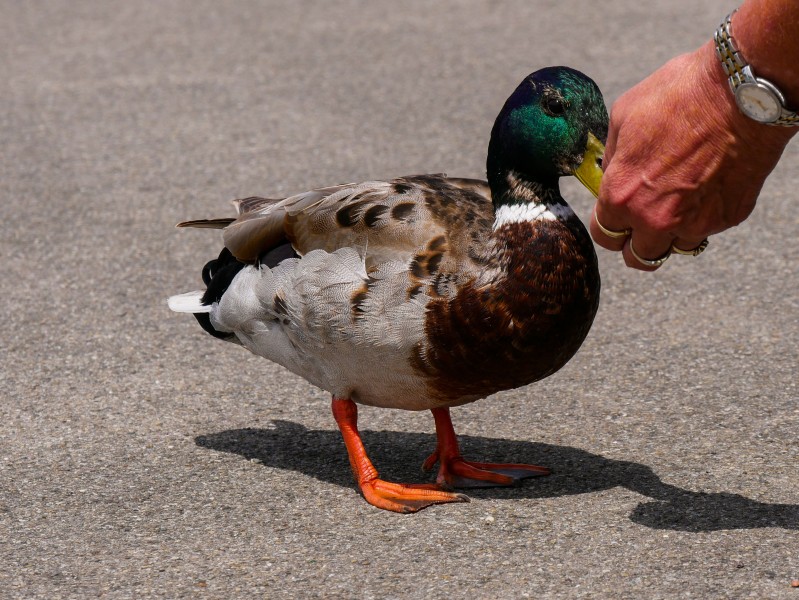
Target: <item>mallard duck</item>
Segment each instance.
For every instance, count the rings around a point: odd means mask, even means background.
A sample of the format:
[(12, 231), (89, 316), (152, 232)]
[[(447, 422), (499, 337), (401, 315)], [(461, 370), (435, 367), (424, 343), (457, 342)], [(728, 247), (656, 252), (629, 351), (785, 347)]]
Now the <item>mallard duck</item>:
[[(609, 118), (600, 91), (592, 79), (568, 67), (549, 67), (526, 76), (506, 102), (492, 127), (487, 160), (487, 181), (437, 175), (420, 175), (322, 188), (281, 199), (253, 197), (235, 201), (238, 217), (183, 222), (177, 226), (222, 228), (224, 247), (217, 258), (207, 263), (201, 273), (207, 289), (171, 297), (168, 304), (173, 311), (193, 313), (207, 333), (239, 345), (286, 368), (332, 394), (332, 413), (342, 434), (355, 478), (365, 499), (376, 507), (399, 512), (414, 512), (429, 505), (469, 500), (453, 488), (511, 485), (524, 478), (549, 474), (546, 468), (534, 465), (469, 462), (461, 456), (448, 409), (501, 391), (526, 385), (555, 373), (575, 354), (588, 333), (598, 307), (600, 282), (595, 251), (586, 229), (559, 193), (559, 177), (575, 174), (596, 196)], [(435, 483), (401, 484), (380, 479), (364, 448), (357, 427), (357, 405), (433, 412), (438, 444), (423, 466), (427, 471), (440, 464)]]

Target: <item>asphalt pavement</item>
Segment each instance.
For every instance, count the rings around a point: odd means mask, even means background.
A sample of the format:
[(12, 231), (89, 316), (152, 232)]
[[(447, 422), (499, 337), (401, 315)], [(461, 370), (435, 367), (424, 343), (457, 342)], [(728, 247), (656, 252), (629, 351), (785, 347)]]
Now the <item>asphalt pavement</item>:
[[(180, 219), (232, 215), (228, 199), (253, 195), (278, 196), (336, 183), (429, 172), (481, 177), (490, 127), (504, 100), (526, 74), (545, 65), (568, 64), (594, 77), (610, 102), (669, 58), (703, 43), (734, 4), (717, 0), (698, 2), (466, 0), (462, 2), (171, 0), (162, 2), (1, 0), (0, 5), (0, 299), (0, 594), (1, 598), (799, 598), (790, 581), (799, 578), (799, 290), (798, 145), (792, 144), (768, 183), (750, 220), (713, 239), (701, 258), (676, 257), (654, 275), (627, 270), (617, 255), (599, 251), (604, 290), (599, 314), (585, 345), (566, 368), (543, 382), (453, 410), (453, 421), (469, 458), (547, 464), (554, 474), (512, 489), (471, 491), (471, 503), (436, 506), (406, 517), (365, 504), (353, 483), (327, 395), (281, 368), (207, 336), (189, 316), (169, 313), (165, 298), (200, 286), (200, 267), (220, 249), (218, 232), (174, 229)], [(420, 464), (435, 443), (430, 414), (364, 408), (360, 413), (364, 440), (383, 477), (401, 481), (421, 480)], [(564, 181), (563, 192), (585, 221), (593, 200), (579, 184)]]

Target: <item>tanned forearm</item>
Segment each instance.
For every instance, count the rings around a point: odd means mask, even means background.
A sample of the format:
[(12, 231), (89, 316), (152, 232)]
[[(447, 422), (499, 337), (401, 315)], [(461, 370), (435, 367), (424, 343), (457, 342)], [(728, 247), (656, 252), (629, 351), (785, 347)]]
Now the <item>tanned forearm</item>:
[(795, 0), (746, 0), (732, 18), (733, 35), (741, 53), (752, 66), (756, 75), (770, 81), (783, 91), (789, 108), (793, 110), (799, 109), (799, 60), (799, 34), (796, 29), (799, 24), (799, 3)]

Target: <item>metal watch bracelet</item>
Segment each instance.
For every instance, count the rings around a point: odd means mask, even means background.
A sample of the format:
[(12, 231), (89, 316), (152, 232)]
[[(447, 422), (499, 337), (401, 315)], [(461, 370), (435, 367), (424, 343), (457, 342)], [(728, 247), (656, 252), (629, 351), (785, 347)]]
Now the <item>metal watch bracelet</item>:
[(789, 126), (799, 126), (799, 114), (786, 109), (783, 99), (783, 94), (771, 82), (755, 77), (751, 67), (747, 64), (733, 40), (731, 30), (731, 18), (735, 11), (732, 12), (722, 22), (714, 35), (716, 53), (728, 77), (728, 82), (733, 93), (737, 97), (736, 90), (743, 84), (760, 84), (769, 88), (780, 100), (781, 113), (775, 120), (763, 123), (768, 125)]

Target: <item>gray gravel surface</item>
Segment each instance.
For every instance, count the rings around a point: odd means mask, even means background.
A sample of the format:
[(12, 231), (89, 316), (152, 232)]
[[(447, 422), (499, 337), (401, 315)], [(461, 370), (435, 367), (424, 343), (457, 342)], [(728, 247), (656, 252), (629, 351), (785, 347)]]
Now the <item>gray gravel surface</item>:
[[(584, 347), (566, 368), (544, 382), (452, 411), (469, 457), (546, 464), (555, 474), (510, 490), (472, 491), (472, 503), (438, 506), (407, 517), (376, 510), (360, 499), (325, 394), (275, 365), (207, 337), (190, 317), (168, 312), (165, 297), (198, 287), (200, 266), (219, 250), (217, 233), (173, 229), (179, 219), (230, 215), (229, 199), (255, 194), (278, 196), (327, 184), (424, 172), (481, 177), (490, 126), (503, 101), (525, 74), (544, 65), (567, 64), (591, 74), (609, 102), (671, 56), (701, 44), (733, 5), (729, 2), (560, 1), (312, 2), (173, 0), (162, 2), (2, 0), (0, 4), (0, 256), (3, 317), (0, 328), (0, 598), (677, 598), (794, 598), (791, 579), (799, 578), (798, 225), (799, 162), (795, 143), (765, 187), (759, 206), (745, 225), (715, 238), (702, 258), (677, 257), (654, 276), (626, 270), (617, 256), (600, 251), (604, 284), (601, 311)], [(365, 408), (360, 415), (365, 442), (385, 478), (413, 481), (434, 441), (431, 415)], [(585, 219), (593, 202), (581, 186), (565, 181), (563, 192)]]

